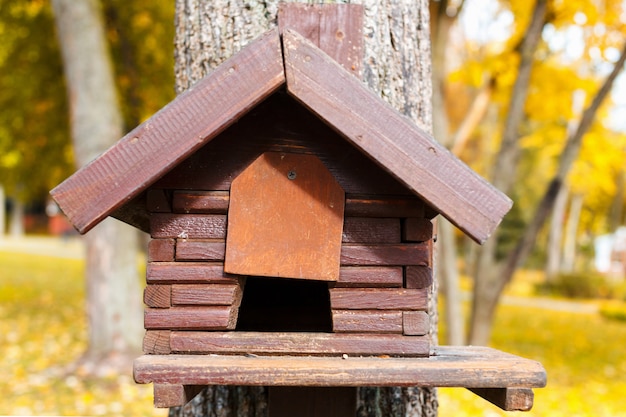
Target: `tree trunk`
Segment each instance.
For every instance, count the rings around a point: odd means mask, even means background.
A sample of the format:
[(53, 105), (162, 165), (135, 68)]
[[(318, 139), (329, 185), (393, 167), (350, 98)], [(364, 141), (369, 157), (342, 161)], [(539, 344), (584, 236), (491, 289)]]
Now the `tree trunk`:
[[(411, 2), (396, 0), (365, 0), (364, 45), (365, 54), (363, 76), (366, 83), (392, 105), (428, 131), (432, 129), (430, 43), (428, 4), (426, 0)], [(176, 20), (175, 69), (177, 94), (184, 91), (249, 42), (270, 28), (275, 26), (279, 0), (249, 2), (242, 0), (176, 0)], [(265, 389), (210, 387), (182, 409), (170, 409), (170, 416), (267, 416), (267, 395)], [(358, 416), (436, 416), (437, 403), (435, 390), (412, 388), (368, 388), (359, 390)], [(437, 308), (431, 308), (432, 334), (436, 345)], [(436, 306), (436, 292), (430, 298)]]
[[(141, 350), (142, 320), (142, 307), (140, 301), (140, 288), (136, 257), (138, 242), (137, 232), (131, 227), (112, 219), (106, 219), (86, 236), (86, 251), (87, 308), (89, 319), (89, 346), (84, 359), (89, 371), (104, 372), (113, 367), (129, 367), (131, 358)], [(123, 124), (117, 99), (110, 58), (106, 46), (100, 8), (97, 0), (53, 0), (52, 3), (62, 52), (70, 105), (72, 137), (77, 166), (85, 165), (108, 148), (122, 136)]]
[(19, 197), (12, 198), (12, 207), (10, 220), (9, 227), (9, 233), (11, 237), (16, 238), (20, 238), (24, 236), (25, 232), (24, 218), (25, 210), (24, 204)]
[(547, 282), (553, 282), (557, 275), (561, 272), (562, 262), (562, 256), (563, 227), (565, 219), (567, 203), (569, 195), (569, 191), (567, 187), (563, 187), (557, 197), (551, 218), (549, 234), (548, 239), (546, 268), (545, 273)]
[(0, 186), (0, 239), (3, 239), (5, 235), (6, 227), (6, 199), (5, 194), (4, 187), (1, 183)]
[(565, 234), (563, 248), (562, 272), (569, 273), (573, 272), (575, 266), (577, 235), (584, 198), (583, 195), (577, 194), (572, 196), (567, 221), (565, 227)]

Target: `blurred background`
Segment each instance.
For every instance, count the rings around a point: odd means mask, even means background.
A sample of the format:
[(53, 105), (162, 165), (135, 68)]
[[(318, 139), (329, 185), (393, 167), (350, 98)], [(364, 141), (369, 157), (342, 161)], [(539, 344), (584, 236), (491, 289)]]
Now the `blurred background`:
[[(548, 372), (548, 387), (535, 390), (535, 408), (527, 416), (626, 416), (622, 398), (626, 390), (626, 79), (621, 72), (626, 49), (626, 2), (619, 0), (442, 0), (430, 2), (433, 76), (434, 136), (475, 170), (506, 192), (516, 203), (491, 241), (482, 249), (445, 224), (439, 222), (440, 342), (444, 344), (485, 344), (543, 362)], [(122, 349), (95, 350), (90, 314), (85, 245), (47, 194), (81, 165), (76, 157), (61, 42), (58, 33), (59, 4), (45, 0), (0, 0), (0, 285), (0, 415), (167, 415), (167, 410), (153, 410), (151, 386), (134, 385), (129, 360), (140, 348), (141, 332), (131, 335)], [(174, 1), (102, 0), (98, 11), (112, 72), (123, 133), (134, 128), (174, 98)], [(441, 416), (506, 415), (463, 389), (441, 389), (439, 399)], [(145, 238), (140, 237), (133, 248), (132, 266), (138, 289), (143, 279)]]

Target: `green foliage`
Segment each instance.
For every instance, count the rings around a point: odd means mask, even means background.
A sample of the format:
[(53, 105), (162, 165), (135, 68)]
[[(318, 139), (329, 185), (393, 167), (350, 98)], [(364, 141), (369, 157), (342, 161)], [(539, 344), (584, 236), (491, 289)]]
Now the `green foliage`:
[(539, 294), (560, 296), (569, 298), (586, 299), (624, 299), (626, 296), (626, 284), (623, 282), (616, 282), (602, 275), (591, 272), (581, 273), (560, 274), (551, 281), (538, 284), (536, 288)]
[(615, 302), (611, 302), (603, 303), (600, 308), (600, 314), (604, 317), (608, 319), (626, 322), (626, 302)]

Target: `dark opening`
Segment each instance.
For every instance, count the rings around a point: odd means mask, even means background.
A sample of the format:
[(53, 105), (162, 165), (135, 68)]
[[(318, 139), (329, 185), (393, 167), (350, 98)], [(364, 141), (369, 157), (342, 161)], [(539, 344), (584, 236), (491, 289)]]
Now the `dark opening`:
[(250, 277), (246, 281), (244, 292), (239, 312), (236, 330), (248, 331), (332, 332), (332, 322), (328, 284), (323, 281)]

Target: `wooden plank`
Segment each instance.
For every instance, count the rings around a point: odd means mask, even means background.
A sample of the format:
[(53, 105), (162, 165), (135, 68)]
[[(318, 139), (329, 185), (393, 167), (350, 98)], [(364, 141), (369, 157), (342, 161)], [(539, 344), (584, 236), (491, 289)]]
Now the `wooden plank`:
[(172, 351), (186, 354), (193, 353), (270, 355), (333, 355), (340, 356), (344, 354), (354, 355), (428, 356), (430, 347), (428, 337), (406, 337), (399, 334), (363, 334), (341, 333), (289, 332), (211, 332), (173, 331), (171, 341)]
[(410, 336), (420, 336), (427, 335), (430, 330), (430, 319), (428, 313), (424, 311), (403, 311), (402, 314), (402, 334)]
[(544, 387), (546, 383), (546, 372), (542, 365), (538, 362), (485, 347), (460, 347), (438, 346), (433, 356), (418, 358), (349, 357), (343, 360), (340, 355), (333, 357), (308, 357), (213, 355), (146, 355), (134, 360), (134, 378), (139, 383), (170, 383), (210, 385), (293, 386), (411, 386), (434, 387), (507, 388), (527, 388)]
[(179, 239), (177, 243), (175, 256), (177, 260), (200, 261), (224, 261), (226, 243), (222, 240), (195, 240)]
[(433, 282), (433, 278), (432, 269), (427, 266), (405, 266), (405, 288), (416, 289), (427, 288), (431, 286)]
[(429, 257), (429, 251), (427, 245), (419, 243), (413, 244), (383, 244), (379, 245), (373, 244), (365, 244), (361, 245), (355, 244), (343, 244), (341, 250), (341, 265), (359, 265), (363, 266), (370, 265), (379, 265), (383, 266), (398, 265), (428, 265)]
[(312, 155), (271, 152), (266, 152), (259, 157), (234, 180), (231, 186), (224, 267), (226, 272), (244, 275), (334, 281), (338, 279), (339, 271), (345, 195), (343, 189), (320, 160)]
[(200, 263), (188, 262), (152, 262), (147, 265), (146, 277), (149, 284), (186, 283), (202, 283), (225, 284), (234, 284), (238, 282), (237, 277), (223, 273), (223, 263), (212, 263), (204, 262)]
[(170, 262), (174, 261), (175, 257), (175, 239), (151, 239), (148, 244), (148, 262)]
[(343, 243), (400, 243), (401, 239), (400, 220), (392, 218), (368, 218), (346, 217), (344, 221), (342, 240)]
[(170, 341), (171, 331), (169, 330), (148, 330), (145, 334), (143, 340), (143, 352), (146, 354), (150, 354), (163, 355), (171, 353)]
[(312, 42), (336, 61), (345, 69), (360, 79), (363, 56), (363, 21), (364, 13), (363, 6), (354, 4), (335, 4), (315, 5), (279, 3), (278, 20), (279, 29), (281, 33), (286, 29), (294, 29)]
[(346, 216), (363, 217), (373, 217), (390, 218), (397, 217), (401, 218), (406, 217), (423, 217), (424, 213), (424, 204), (422, 200), (415, 198), (399, 198), (362, 195), (349, 195), (346, 196)]
[(172, 285), (147, 285), (144, 291), (144, 302), (148, 307), (157, 308), (169, 308), (172, 304)]
[(336, 309), (361, 310), (427, 310), (428, 306), (428, 293), (426, 289), (402, 289), (380, 288), (335, 288), (329, 290), (330, 294), (331, 308)]
[(332, 310), (333, 331), (340, 333), (369, 333), (373, 332), (380, 333), (395, 333), (399, 334), (403, 332), (403, 315), (402, 311), (359, 310)]
[(530, 411), (532, 408), (534, 400), (534, 394), (531, 388), (469, 388), (469, 390), (497, 406), (505, 411)]
[(204, 389), (204, 386), (198, 385), (189, 386), (191, 385), (169, 384), (154, 384), (153, 391), (154, 389), (154, 406), (157, 408), (166, 408), (182, 406), (191, 400)]
[(229, 205), (230, 195), (228, 191), (175, 191), (173, 197), (173, 211), (176, 213), (192, 213), (215, 214), (227, 214)]
[(203, 305), (207, 306), (232, 305), (238, 300), (241, 300), (242, 290), (238, 284), (225, 285), (221, 284), (175, 284), (171, 286), (171, 299), (172, 305)]
[(357, 409), (357, 391), (355, 387), (269, 387), (268, 394), (268, 417), (275, 417), (354, 417)]
[(147, 190), (147, 199), (146, 203), (148, 211), (151, 213), (168, 213), (173, 211), (171, 206), (169, 197), (167, 195), (165, 190), (161, 189), (156, 189), (152, 188)]
[(285, 30), (283, 34), (283, 42), (288, 92), (341, 133), (355, 146), (368, 155), (407, 187), (439, 211), (454, 224), (479, 243), (486, 240), (512, 205), (511, 200), (475, 173), (430, 136), (368, 89), (318, 48), (296, 32)]
[(234, 329), (236, 322), (236, 311), (233, 315), (233, 308), (220, 306), (212, 306), (210, 307), (174, 307), (167, 309), (158, 309), (146, 308), (144, 315), (144, 327), (148, 330), (173, 329), (198, 330), (221, 330)]
[(278, 30), (272, 30), (261, 36), (224, 63), (141, 125), (131, 131), (114, 146), (53, 190), (51, 194), (72, 223), (81, 233), (85, 233), (104, 218), (131, 198), (139, 194), (150, 184), (209, 141), (284, 84), (284, 71), (280, 40)]
[(423, 218), (415, 218), (414, 217), (405, 219), (403, 223), (402, 234), (403, 241), (408, 242), (423, 242), (432, 239), (433, 231), (433, 224), (429, 219)]
[(357, 266), (340, 267), (340, 272), (339, 279), (335, 285), (336, 288), (347, 287), (402, 287), (403, 283), (403, 271), (402, 267), (368, 266), (363, 267)]
[(226, 234), (226, 215), (176, 214), (154, 214), (150, 216), (150, 224), (151, 236), (154, 238), (178, 238), (185, 239), (189, 238), (206, 239), (224, 239)]

